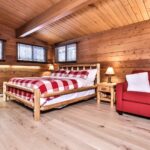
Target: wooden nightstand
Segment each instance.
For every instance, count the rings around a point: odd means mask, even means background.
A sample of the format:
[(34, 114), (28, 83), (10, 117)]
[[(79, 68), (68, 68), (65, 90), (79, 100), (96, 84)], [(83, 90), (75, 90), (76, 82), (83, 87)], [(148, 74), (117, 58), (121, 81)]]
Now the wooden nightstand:
[(110, 102), (112, 108), (114, 103), (115, 97), (115, 89), (116, 83), (111, 83), (103, 82), (101, 83), (100, 83), (96, 86), (98, 86), (97, 89), (97, 102), (99, 105), (101, 101), (106, 101)]

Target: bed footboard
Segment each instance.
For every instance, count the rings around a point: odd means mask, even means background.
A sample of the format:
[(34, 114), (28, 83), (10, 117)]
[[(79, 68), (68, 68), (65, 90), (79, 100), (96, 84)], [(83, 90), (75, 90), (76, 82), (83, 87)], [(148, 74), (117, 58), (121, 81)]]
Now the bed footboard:
[[(34, 113), (34, 120), (38, 121), (39, 119), (40, 121), (40, 99), (41, 95), (39, 89), (33, 89), (35, 90), (31, 89), (22, 87), (12, 84), (5, 82), (3, 84), (3, 101), (7, 101), (7, 97), (10, 97), (14, 98), (15, 101), (20, 102), (29, 107), (33, 109)], [(34, 94), (34, 102), (31, 102), (24, 99), (15, 95), (16, 94), (13, 94), (8, 91), (7, 90), (8, 87), (12, 87), (22, 90), (26, 91), (31, 92)]]
[(41, 97), (39, 89), (35, 89), (34, 92), (34, 120), (39, 121), (40, 119), (40, 97)]

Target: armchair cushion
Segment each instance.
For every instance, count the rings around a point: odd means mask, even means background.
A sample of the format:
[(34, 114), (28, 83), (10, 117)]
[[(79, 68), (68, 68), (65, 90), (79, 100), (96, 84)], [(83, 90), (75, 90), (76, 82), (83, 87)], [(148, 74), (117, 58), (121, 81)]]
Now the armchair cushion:
[(138, 92), (131, 92), (127, 91), (129, 92), (124, 92), (123, 95), (123, 100), (125, 100), (139, 103), (148, 104), (150, 105), (150, 93)]
[(135, 70), (131, 73), (133, 74), (137, 73), (148, 72), (148, 77), (150, 82), (150, 71), (142, 70)]
[(127, 91), (143, 92), (147, 92), (150, 93), (150, 86), (148, 76), (148, 72), (141, 72), (143, 73), (139, 73), (126, 75), (126, 79), (128, 83), (128, 86)]

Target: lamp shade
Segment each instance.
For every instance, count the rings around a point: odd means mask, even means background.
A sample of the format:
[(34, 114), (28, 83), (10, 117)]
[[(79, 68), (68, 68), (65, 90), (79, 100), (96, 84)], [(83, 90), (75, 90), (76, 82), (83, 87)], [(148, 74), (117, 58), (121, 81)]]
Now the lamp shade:
[(107, 75), (114, 75), (115, 73), (113, 67), (108, 67), (105, 73)]
[(49, 70), (54, 70), (54, 65), (52, 64), (49, 65)]

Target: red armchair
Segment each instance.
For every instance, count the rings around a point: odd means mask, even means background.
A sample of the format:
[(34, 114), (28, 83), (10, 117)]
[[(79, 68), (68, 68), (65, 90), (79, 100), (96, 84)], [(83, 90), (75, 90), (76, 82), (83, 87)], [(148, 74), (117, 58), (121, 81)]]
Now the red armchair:
[[(116, 89), (116, 100), (117, 100), (116, 104), (116, 109), (120, 115), (124, 112), (130, 113), (143, 116), (146, 117), (150, 117), (150, 93), (139, 92), (135, 92), (127, 91), (127, 82), (123, 82), (125, 83), (121, 83), (117, 84)], [(146, 72), (144, 71), (134, 71), (133, 73)], [(146, 71), (149, 75), (149, 82), (150, 80), (150, 71)]]

